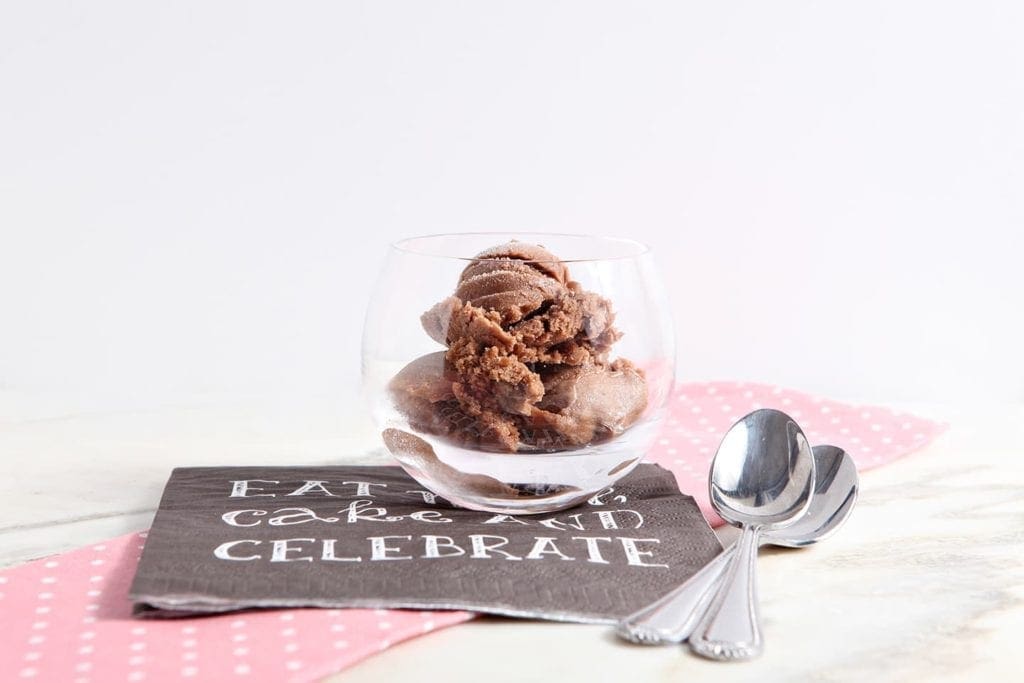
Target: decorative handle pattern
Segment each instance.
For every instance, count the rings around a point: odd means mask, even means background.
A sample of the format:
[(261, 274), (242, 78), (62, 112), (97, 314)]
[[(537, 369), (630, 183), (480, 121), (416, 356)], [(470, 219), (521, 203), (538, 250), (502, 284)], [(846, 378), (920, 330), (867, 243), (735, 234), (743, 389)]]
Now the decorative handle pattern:
[(745, 526), (724, 578), (718, 587), (707, 611), (688, 640), (694, 652), (706, 657), (719, 660), (741, 660), (756, 657), (762, 652), (763, 646), (759, 623), (756, 578), (756, 562), (760, 526)]
[(657, 645), (682, 642), (688, 638), (714, 594), (735, 550), (735, 546), (729, 546), (683, 584), (656, 601), (620, 621), (615, 630), (620, 637), (638, 644)]

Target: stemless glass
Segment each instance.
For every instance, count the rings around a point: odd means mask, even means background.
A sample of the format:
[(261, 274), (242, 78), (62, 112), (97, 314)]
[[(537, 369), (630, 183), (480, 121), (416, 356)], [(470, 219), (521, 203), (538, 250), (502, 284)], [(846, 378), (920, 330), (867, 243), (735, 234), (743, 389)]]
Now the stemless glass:
[[(464, 508), (511, 514), (530, 514), (561, 510), (585, 501), (631, 471), (655, 441), (674, 377), (674, 334), (663, 287), (647, 246), (628, 239), (562, 234), (522, 233), (471, 233), (423, 236), (402, 240), (390, 246), (368, 309), (363, 334), (362, 364), (364, 392), (385, 444), (407, 473), (432, 492)], [(524, 254), (493, 264), (489, 256), (482, 267), (515, 270), (495, 276), (509, 290), (522, 274), (536, 282), (542, 303), (517, 310), (511, 323), (488, 306), (496, 297), (452, 298), (467, 268), (481, 265), (480, 252), (513, 241), (521, 245), (542, 245), (548, 252), (525, 249)], [(527, 323), (542, 336), (569, 318), (579, 323), (575, 340), (549, 349), (538, 359), (518, 331)], [(485, 360), (501, 379), (488, 383), (474, 373)], [(456, 343), (470, 329), (470, 364), (455, 356), (467, 347)], [(609, 332), (606, 311), (610, 301), (616, 332)], [(489, 348), (489, 335), (499, 337), (498, 348)], [(472, 323), (458, 322), (460, 315), (476, 315)], [(585, 311), (572, 318), (572, 306)], [(573, 302), (585, 299), (590, 310)], [(557, 296), (578, 297), (567, 303)]]

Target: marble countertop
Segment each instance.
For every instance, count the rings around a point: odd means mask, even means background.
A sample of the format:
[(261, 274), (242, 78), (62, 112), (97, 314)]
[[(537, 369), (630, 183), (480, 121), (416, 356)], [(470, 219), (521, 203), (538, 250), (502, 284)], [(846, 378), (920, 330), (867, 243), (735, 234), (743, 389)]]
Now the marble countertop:
[[(916, 412), (948, 422), (951, 429), (926, 449), (864, 476), (858, 509), (840, 533), (826, 543), (802, 551), (762, 550), (759, 568), (766, 652), (760, 660), (739, 665), (703, 661), (680, 647), (641, 647), (619, 642), (607, 627), (482, 619), (393, 647), (334, 678), (340, 681), (414, 680), (428, 668), (453, 681), (641, 680), (876, 681), (967, 681), (1008, 680), (1019, 675), (1017, 644), (1024, 635), (1024, 405), (977, 408), (910, 406)], [(0, 566), (7, 566), (148, 526), (170, 468), (183, 465), (380, 463), (386, 461), (367, 424), (342, 420), (352, 406), (330, 400), (228, 397), (133, 409), (75, 410), (73, 401), (0, 392), (0, 458), (14, 472), (0, 483)]]

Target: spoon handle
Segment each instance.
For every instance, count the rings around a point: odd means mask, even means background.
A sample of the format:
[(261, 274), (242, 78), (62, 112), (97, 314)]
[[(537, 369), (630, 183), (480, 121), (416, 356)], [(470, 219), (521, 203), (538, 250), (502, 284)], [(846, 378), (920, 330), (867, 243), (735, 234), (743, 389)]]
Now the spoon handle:
[(758, 656), (764, 648), (759, 625), (756, 579), (756, 559), (760, 530), (759, 526), (744, 526), (742, 534), (736, 545), (737, 549), (729, 564), (725, 577), (719, 585), (707, 611), (689, 638), (691, 648), (699, 655), (718, 660), (742, 660)]
[(729, 546), (684, 583), (666, 595), (617, 623), (616, 632), (620, 637), (635, 643), (653, 645), (679, 643), (687, 639), (714, 593), (735, 550), (735, 546)]

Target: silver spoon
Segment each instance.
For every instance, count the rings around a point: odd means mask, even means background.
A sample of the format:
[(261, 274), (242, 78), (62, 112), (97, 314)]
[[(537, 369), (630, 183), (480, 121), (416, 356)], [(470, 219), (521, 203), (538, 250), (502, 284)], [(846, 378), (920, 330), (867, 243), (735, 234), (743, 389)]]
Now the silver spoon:
[[(813, 446), (815, 465), (815, 486), (810, 506), (804, 515), (790, 526), (764, 532), (760, 538), (760, 544), (796, 548), (812, 545), (831, 536), (845, 521), (852, 510), (858, 491), (858, 476), (852, 458), (840, 448), (828, 445)], [(683, 584), (658, 600), (618, 622), (616, 633), (621, 637), (634, 643), (655, 645), (682, 642), (688, 638), (714, 592), (725, 569), (736, 548), (735, 544), (728, 547)]]
[(811, 502), (815, 476), (815, 465), (812, 450), (803, 432), (793, 419), (780, 411), (765, 409), (748, 414), (729, 429), (713, 460), (709, 488), (711, 504), (724, 520), (742, 528), (736, 551), (704, 615), (688, 640), (695, 653), (711, 658), (732, 660), (749, 658), (759, 655), (763, 648), (758, 616), (756, 589), (756, 556), (759, 535), (764, 530), (775, 530), (793, 523), (807, 511)]

